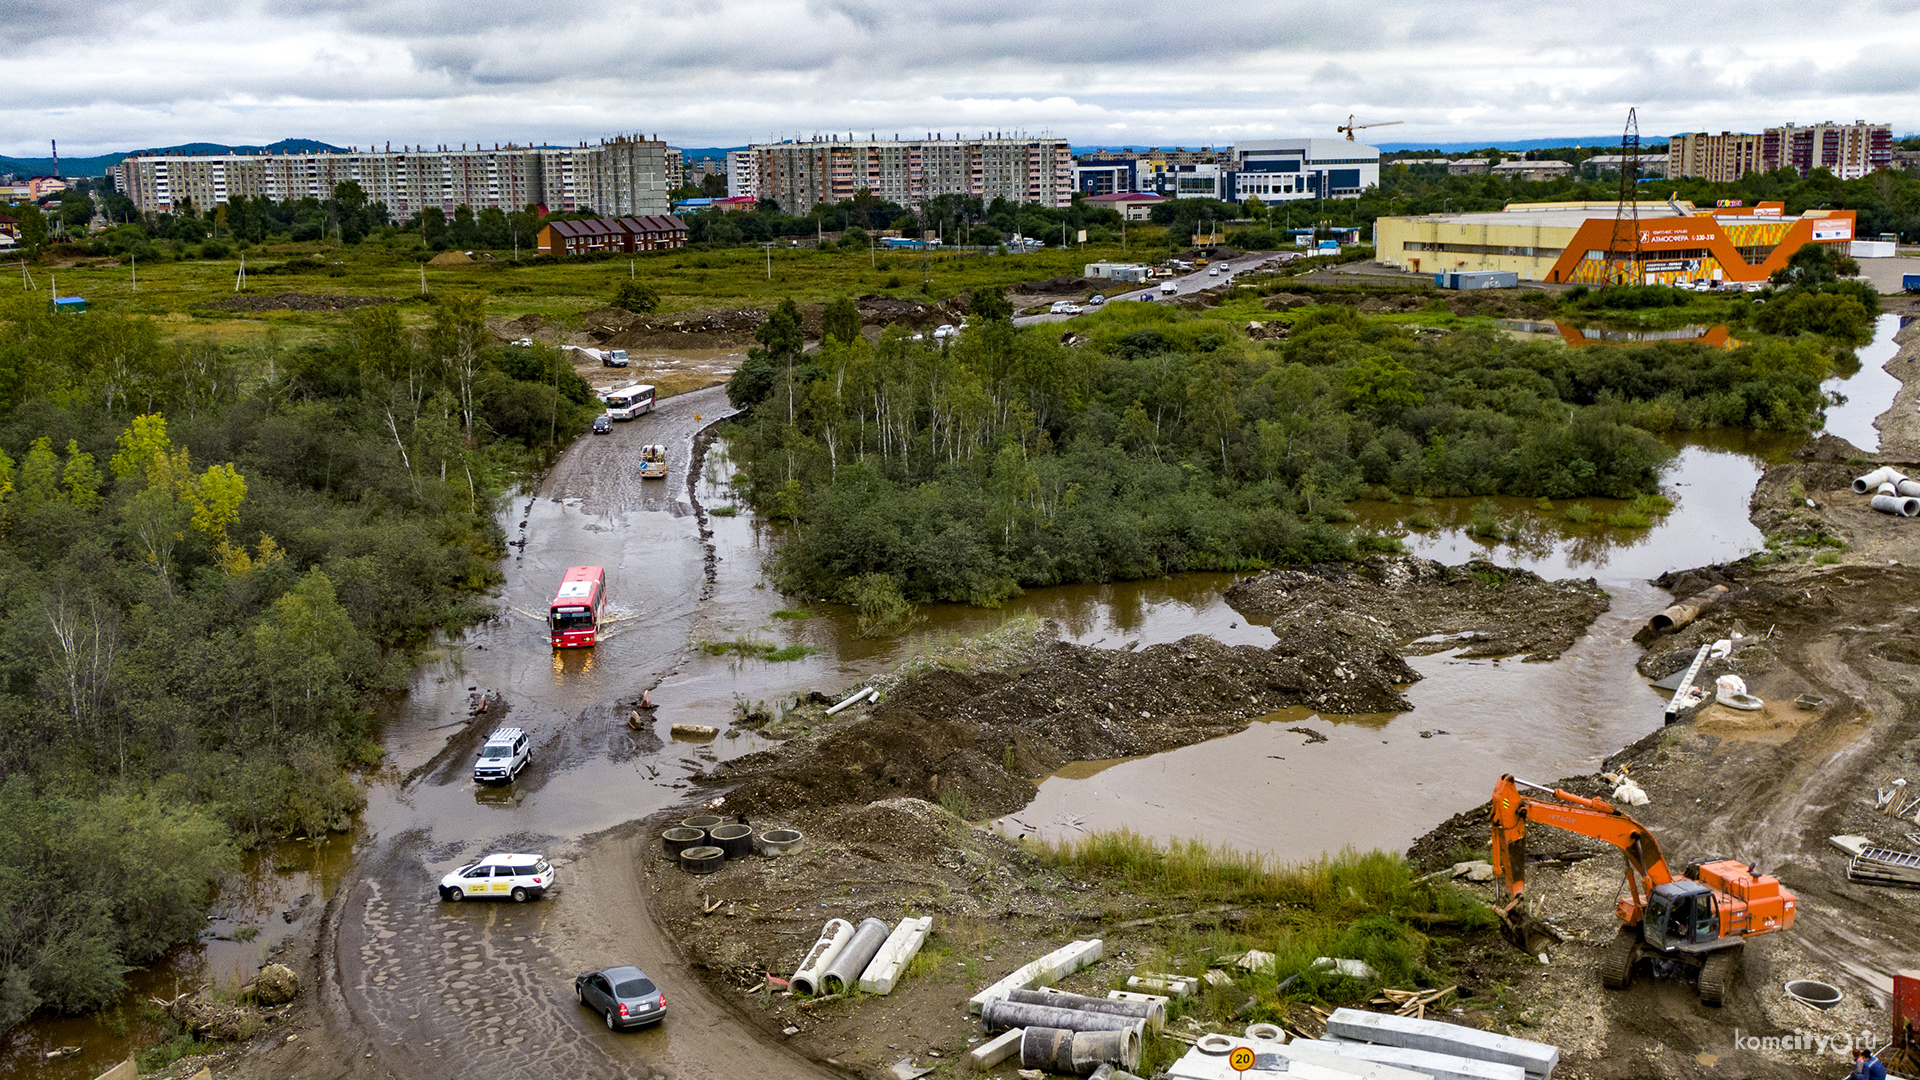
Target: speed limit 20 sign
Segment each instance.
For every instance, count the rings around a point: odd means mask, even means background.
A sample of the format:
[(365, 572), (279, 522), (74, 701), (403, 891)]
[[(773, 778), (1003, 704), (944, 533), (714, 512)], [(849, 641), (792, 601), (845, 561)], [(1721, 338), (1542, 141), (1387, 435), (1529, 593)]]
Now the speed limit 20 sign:
[(1228, 1056), (1228, 1063), (1235, 1071), (1244, 1072), (1252, 1069), (1256, 1061), (1255, 1053), (1249, 1046), (1236, 1046)]

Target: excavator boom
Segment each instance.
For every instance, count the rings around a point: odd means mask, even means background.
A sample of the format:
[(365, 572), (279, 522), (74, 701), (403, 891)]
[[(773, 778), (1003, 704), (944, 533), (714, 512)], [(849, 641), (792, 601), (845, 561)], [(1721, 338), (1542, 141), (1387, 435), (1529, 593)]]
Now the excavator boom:
[[(1608, 802), (1521, 781), (1509, 774), (1497, 781), (1492, 802), (1492, 865), (1512, 908), (1524, 894), (1526, 865), (1525, 840), (1529, 821), (1606, 841), (1623, 852), (1630, 903), (1623, 898), (1622, 920), (1636, 923), (1654, 887), (1674, 880), (1657, 840), (1643, 825)], [(1551, 797), (1538, 798), (1521, 795), (1523, 786)]]

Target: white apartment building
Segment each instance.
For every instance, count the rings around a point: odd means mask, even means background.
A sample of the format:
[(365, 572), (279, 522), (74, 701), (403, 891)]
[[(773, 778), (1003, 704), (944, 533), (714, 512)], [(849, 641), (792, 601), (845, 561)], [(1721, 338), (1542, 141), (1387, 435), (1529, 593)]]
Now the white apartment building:
[(727, 154), (727, 194), (728, 198), (757, 197), (759, 186), (758, 156), (753, 149), (730, 150)]
[(357, 182), (372, 203), (383, 203), (395, 219), (410, 217), (431, 205), (451, 214), (459, 205), (517, 210), (536, 202), (556, 211), (588, 208), (610, 216), (667, 214), (672, 184), (665, 143), (636, 136), (616, 136), (587, 147), (410, 148), (335, 152), (206, 155), (154, 154), (127, 157), (111, 171), (118, 189), (144, 212), (171, 212), (185, 201), (204, 210), (237, 198), (267, 197), (276, 201), (330, 197), (337, 183)]

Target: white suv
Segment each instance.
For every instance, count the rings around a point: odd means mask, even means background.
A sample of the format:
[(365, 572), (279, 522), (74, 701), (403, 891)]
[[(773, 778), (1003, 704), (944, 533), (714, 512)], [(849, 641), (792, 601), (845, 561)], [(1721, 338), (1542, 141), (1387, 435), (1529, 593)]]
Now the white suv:
[(438, 888), (442, 899), (456, 902), (471, 898), (506, 898), (522, 904), (557, 888), (557, 872), (541, 854), (488, 854), (477, 862), (460, 868), (444, 876)]
[(492, 733), (483, 747), (473, 769), (474, 780), (481, 783), (496, 782), (511, 782), (530, 761), (530, 740), (524, 731), (518, 728), (501, 728)]

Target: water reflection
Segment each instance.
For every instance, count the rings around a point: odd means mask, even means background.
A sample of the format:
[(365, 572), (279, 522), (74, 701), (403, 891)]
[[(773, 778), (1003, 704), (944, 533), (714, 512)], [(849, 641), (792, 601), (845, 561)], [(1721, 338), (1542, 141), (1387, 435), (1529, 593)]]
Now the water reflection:
[(1561, 321), (1498, 320), (1497, 324), (1522, 333), (1557, 334), (1568, 347), (1579, 348), (1603, 344), (1633, 346), (1672, 342), (1687, 342), (1722, 348), (1734, 348), (1743, 343), (1730, 337), (1730, 328), (1727, 324), (1705, 325), (1690, 325), (1666, 330), (1644, 331), (1615, 330), (1592, 326), (1583, 326)]
[(1855, 365), (1822, 384), (1822, 389), (1840, 400), (1827, 408), (1824, 430), (1870, 452), (1878, 451), (1880, 435), (1872, 422), (1889, 407), (1900, 386), (1899, 380), (1885, 370), (1885, 364), (1897, 354), (1899, 346), (1893, 338), (1902, 325), (1899, 315), (1883, 314), (1877, 318), (1873, 342), (1855, 352)]

